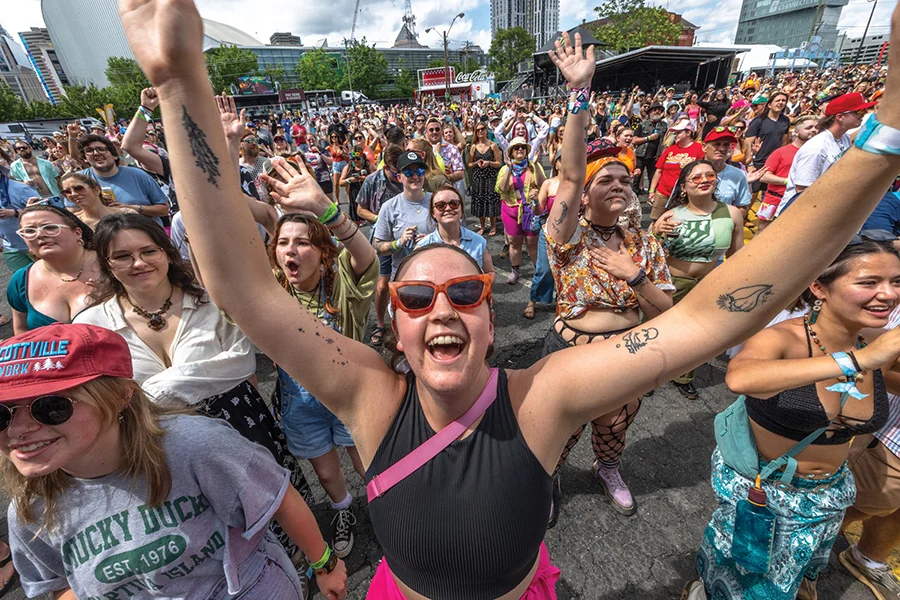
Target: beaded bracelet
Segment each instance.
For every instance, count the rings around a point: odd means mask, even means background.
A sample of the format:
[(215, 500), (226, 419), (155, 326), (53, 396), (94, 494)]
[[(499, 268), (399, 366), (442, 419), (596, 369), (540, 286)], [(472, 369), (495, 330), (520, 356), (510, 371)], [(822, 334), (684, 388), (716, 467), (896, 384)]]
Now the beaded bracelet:
[(646, 272), (644, 268), (640, 268), (638, 274), (635, 278), (631, 280), (626, 282), (629, 287), (633, 288), (638, 286), (642, 284), (646, 279)]
[(336, 203), (332, 203), (326, 211), (322, 215), (318, 217), (319, 223), (326, 224), (336, 217), (336, 215), (340, 212), (340, 208)]
[[(349, 219), (345, 213), (339, 212), (332, 220), (325, 224), (329, 229), (335, 230), (339, 229), (345, 225)], [(338, 223), (334, 222), (342, 216), (343, 216), (343, 220)]]

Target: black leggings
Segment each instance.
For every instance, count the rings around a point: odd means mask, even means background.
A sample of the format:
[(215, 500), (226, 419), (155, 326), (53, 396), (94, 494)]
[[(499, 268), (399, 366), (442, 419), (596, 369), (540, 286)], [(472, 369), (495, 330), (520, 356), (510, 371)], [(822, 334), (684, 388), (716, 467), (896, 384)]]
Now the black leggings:
[[(592, 446), (596, 459), (608, 466), (618, 465), (625, 447), (627, 430), (635, 419), (640, 408), (642, 399), (638, 398), (615, 411), (599, 417), (591, 422), (592, 428)], [(554, 352), (575, 345), (586, 336), (588, 340), (587, 343), (591, 343), (596, 339), (606, 339), (624, 333), (628, 329), (595, 334), (579, 331), (559, 320), (563, 329), (575, 335), (568, 343), (556, 329), (556, 324), (552, 326), (545, 339), (543, 357)], [(586, 427), (586, 424), (579, 427), (567, 441), (554, 472), (555, 476), (580, 438)]]

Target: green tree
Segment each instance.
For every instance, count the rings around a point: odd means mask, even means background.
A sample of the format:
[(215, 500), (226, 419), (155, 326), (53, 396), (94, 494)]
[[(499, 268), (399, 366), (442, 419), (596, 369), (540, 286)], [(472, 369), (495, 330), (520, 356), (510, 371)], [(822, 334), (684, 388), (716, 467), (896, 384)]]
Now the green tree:
[(399, 98), (409, 98), (413, 96), (417, 83), (416, 75), (410, 69), (401, 69), (399, 75), (395, 81), (395, 91), (396, 93), (391, 96)]
[(336, 58), (321, 48), (315, 48), (304, 53), (299, 59), (294, 71), (300, 80), (300, 86), (307, 90), (317, 90), (334, 89), (338, 87), (340, 80)]
[(14, 92), (5, 81), (0, 80), (0, 122), (13, 121), (23, 119), (24, 103)]
[(604, 4), (594, 9), (599, 18), (610, 20), (606, 24), (599, 26), (596, 31), (596, 38), (614, 49), (622, 52), (651, 45), (673, 45), (678, 39), (683, 29), (681, 25), (670, 21), (669, 13), (662, 7), (647, 6), (644, 0), (606, 0)]
[(341, 90), (350, 89), (352, 84), (352, 90), (361, 92), (370, 98), (375, 98), (380, 87), (384, 84), (388, 74), (388, 65), (386, 57), (372, 46), (368, 46), (365, 36), (362, 40), (354, 40), (348, 46), (343, 78), (341, 82)]
[[(65, 88), (66, 95), (57, 106), (61, 116), (77, 118), (88, 117), (101, 118), (95, 109), (102, 108), (108, 103), (112, 103), (120, 115), (131, 116), (127, 112), (123, 112), (122, 107), (116, 108), (112, 87), (99, 88), (91, 85), (87, 87), (81, 86), (69, 86)], [(139, 96), (134, 102), (139, 103)]]
[(26, 104), (22, 104), (22, 119), (26, 120), (41, 119), (47, 119), (58, 118), (64, 116), (59, 107), (45, 101), (32, 100)]
[(109, 101), (114, 105), (114, 109), (118, 115), (127, 118), (135, 112), (140, 102), (140, 90), (152, 86), (136, 61), (130, 58), (110, 57), (105, 73), (110, 84), (102, 91), (109, 96)]
[(250, 50), (231, 46), (221, 46), (205, 52), (208, 74), (215, 93), (230, 92), (230, 85), (238, 85), (238, 77), (256, 75), (258, 70), (257, 55)]
[(286, 79), (287, 73), (283, 66), (279, 65), (275, 65), (277, 66), (267, 68), (260, 73), (260, 75), (270, 78), (272, 82), (279, 82), (280, 84), (284, 84)]
[(491, 68), (497, 81), (505, 81), (513, 78), (517, 71), (517, 64), (530, 58), (535, 51), (536, 43), (535, 37), (530, 34), (522, 27), (513, 27), (506, 29), (498, 29), (494, 36), (488, 53), (491, 60)]

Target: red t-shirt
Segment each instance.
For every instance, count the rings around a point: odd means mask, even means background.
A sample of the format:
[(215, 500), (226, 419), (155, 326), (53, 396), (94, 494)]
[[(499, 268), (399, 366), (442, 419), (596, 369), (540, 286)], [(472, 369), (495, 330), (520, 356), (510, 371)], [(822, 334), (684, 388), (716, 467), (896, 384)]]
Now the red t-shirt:
[(704, 158), (705, 154), (700, 143), (694, 142), (686, 148), (679, 147), (676, 143), (668, 147), (663, 151), (656, 163), (656, 168), (660, 170), (661, 175), (657, 187), (657, 193), (666, 197), (670, 196), (683, 167), (691, 162)]
[[(774, 176), (786, 179), (788, 176), (794, 159), (799, 149), (799, 148), (792, 143), (783, 146), (772, 152), (764, 164)], [(767, 184), (767, 191), (763, 199), (763, 203), (779, 205), (787, 185)]]
[(296, 145), (303, 144), (307, 144), (307, 132), (306, 128), (301, 125), (294, 124), (291, 129), (291, 135), (295, 144)]

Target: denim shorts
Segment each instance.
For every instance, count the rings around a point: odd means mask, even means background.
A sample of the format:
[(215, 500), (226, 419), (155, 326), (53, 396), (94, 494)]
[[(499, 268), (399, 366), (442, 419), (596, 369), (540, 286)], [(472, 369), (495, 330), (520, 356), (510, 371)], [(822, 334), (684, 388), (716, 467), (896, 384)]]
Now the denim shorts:
[(267, 533), (257, 550), (239, 566), (239, 576), (242, 589), (234, 594), (229, 594), (224, 576), (208, 596), (206, 600), (249, 600), (253, 598), (277, 598), (281, 600), (300, 600), (306, 596), (305, 573), (302, 580), (284, 550), (271, 533)]
[(379, 276), (390, 276), (392, 273), (392, 255), (379, 256)]
[(345, 425), (321, 403), (279, 367), (278, 372), (282, 418), (281, 427), (287, 439), (289, 451), (295, 456), (305, 459), (317, 458), (326, 454), (336, 446), (351, 447), (355, 445)]
[(347, 161), (334, 161), (332, 165), (332, 173), (337, 174), (341, 174), (344, 167), (348, 164)]

